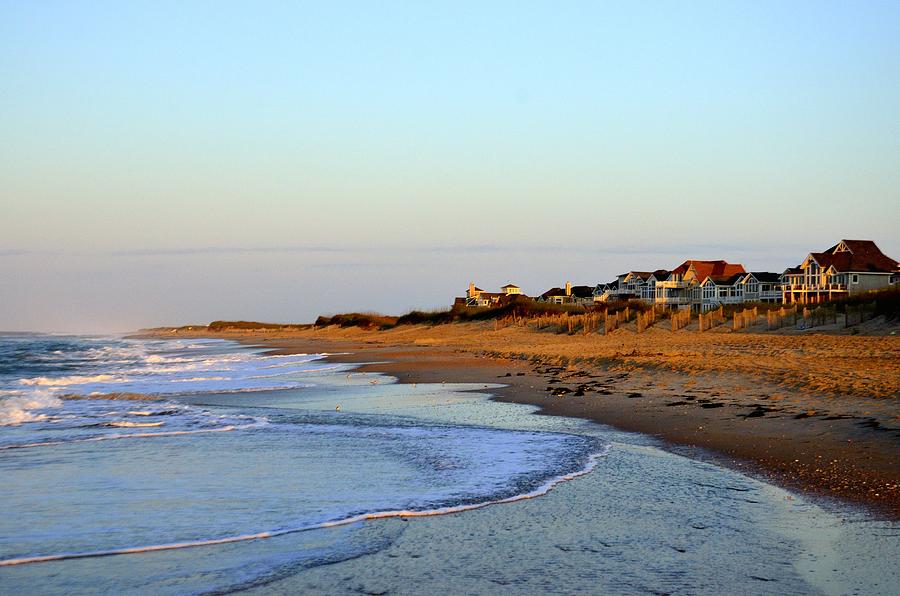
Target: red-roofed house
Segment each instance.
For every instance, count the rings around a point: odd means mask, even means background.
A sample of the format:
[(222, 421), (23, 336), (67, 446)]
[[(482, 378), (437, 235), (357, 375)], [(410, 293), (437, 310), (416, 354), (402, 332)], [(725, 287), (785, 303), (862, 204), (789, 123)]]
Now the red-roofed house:
[(883, 253), (872, 240), (849, 240), (845, 239), (825, 251), (810, 253), (799, 267), (786, 270), (783, 275), (784, 283), (784, 303), (816, 303), (856, 293), (886, 288), (894, 284), (900, 271), (900, 264)]
[(738, 274), (746, 274), (742, 265), (728, 263), (723, 260), (706, 261), (702, 260), (687, 260), (672, 271), (665, 280), (657, 282), (655, 288), (655, 302), (664, 306), (699, 308), (703, 302), (703, 296), (701, 285), (707, 278), (727, 279)]

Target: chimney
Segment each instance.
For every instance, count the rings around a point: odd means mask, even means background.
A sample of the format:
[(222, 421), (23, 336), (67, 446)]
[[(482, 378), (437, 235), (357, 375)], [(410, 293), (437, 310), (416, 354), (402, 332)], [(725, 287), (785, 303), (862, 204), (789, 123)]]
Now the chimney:
[(566, 296), (571, 296), (571, 284), (568, 280), (565, 285), (565, 292)]
[(470, 282), (468, 292), (468, 297), (471, 298), (475, 297), (475, 286), (474, 282)]

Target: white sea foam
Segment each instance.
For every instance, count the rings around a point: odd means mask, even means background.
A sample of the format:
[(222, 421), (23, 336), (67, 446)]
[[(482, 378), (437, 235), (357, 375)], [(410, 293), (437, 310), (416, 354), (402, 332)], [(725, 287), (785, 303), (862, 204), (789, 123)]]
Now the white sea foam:
[(40, 377), (19, 380), (19, 385), (30, 386), (39, 386), (60, 387), (100, 382), (105, 383), (118, 383), (127, 382), (126, 378), (109, 374), (97, 374), (99, 375), (87, 376), (75, 375), (71, 376), (54, 378)]
[(234, 425), (210, 429), (204, 429), (177, 431), (166, 431), (154, 433), (141, 433), (115, 434), (103, 435), (85, 438), (54, 441), (48, 441), (0, 446), (0, 450), (23, 449), (40, 447), (64, 445), (76, 443), (87, 443), (111, 440), (167, 437), (211, 433), (229, 432), (231, 431), (252, 428), (258, 426), (255, 424), (238, 426)]
[(28, 395), (19, 396), (0, 399), (0, 426), (16, 425), (27, 422), (34, 422), (48, 419), (46, 415), (35, 410), (58, 407), (62, 404), (61, 400), (46, 392), (35, 392)]
[(159, 410), (150, 410), (128, 411), (127, 414), (134, 416), (154, 416), (171, 415), (180, 413), (178, 409), (174, 408)]
[(582, 469), (550, 479), (542, 485), (528, 492), (509, 497), (470, 504), (444, 507), (426, 510), (389, 510), (366, 513), (335, 520), (295, 527), (234, 536), (172, 543), (76, 553), (66, 553), (6, 559), (0, 560), (0, 567), (49, 562), (73, 559), (90, 558), (143, 553), (218, 545), (264, 539), (320, 529), (340, 527), (377, 519), (424, 517), (446, 515), (481, 509), (493, 505), (507, 504), (539, 497), (545, 495), (561, 484), (589, 474), (596, 466), (599, 459), (608, 454), (609, 444), (603, 450), (590, 456), (587, 463)]

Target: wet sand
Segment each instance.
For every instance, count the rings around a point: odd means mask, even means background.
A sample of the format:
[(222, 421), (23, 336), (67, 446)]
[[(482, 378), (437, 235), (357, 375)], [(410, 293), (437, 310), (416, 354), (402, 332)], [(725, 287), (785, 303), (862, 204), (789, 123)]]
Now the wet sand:
[(491, 390), (497, 400), (537, 405), (546, 414), (586, 418), (622, 429), (648, 434), (664, 440), (673, 451), (706, 458), (818, 498), (825, 505), (831, 499), (860, 504), (879, 515), (894, 519), (900, 518), (900, 411), (897, 396), (900, 337), (780, 336), (767, 334), (669, 333), (661, 330), (639, 335), (622, 331), (610, 336), (570, 336), (516, 329), (493, 330), (487, 325), (450, 325), (438, 327), (413, 327), (381, 332), (338, 328), (288, 333), (218, 333), (213, 336), (267, 346), (281, 352), (329, 352), (333, 361), (363, 363), (362, 370), (388, 373), (404, 383), (444, 382), (503, 383), (507, 387)]

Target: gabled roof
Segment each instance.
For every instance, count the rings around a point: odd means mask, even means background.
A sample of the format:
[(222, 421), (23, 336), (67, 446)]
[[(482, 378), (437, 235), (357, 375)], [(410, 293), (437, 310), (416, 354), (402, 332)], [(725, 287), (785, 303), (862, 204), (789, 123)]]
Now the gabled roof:
[(824, 270), (832, 266), (837, 272), (864, 272), (887, 273), (897, 272), (900, 264), (883, 253), (872, 240), (842, 240), (841, 242), (820, 253), (810, 253), (809, 258), (813, 258)]
[(751, 275), (758, 281), (764, 283), (773, 283), (778, 282), (782, 274), (775, 273), (771, 272), (750, 272), (747, 276)]
[(513, 288), (520, 289), (520, 287), (514, 284), (509, 284), (502, 286), (501, 289), (506, 289)]
[(644, 281), (648, 280), (650, 277), (654, 277), (658, 280), (663, 280), (669, 277), (670, 271), (663, 269), (659, 269), (654, 271), (632, 271), (628, 273), (628, 276), (633, 277), (637, 277)]
[(577, 286), (571, 286), (571, 296), (578, 298), (584, 298), (593, 297), (594, 287), (590, 286), (582, 285)]
[(707, 277), (712, 276), (730, 276), (739, 273), (747, 273), (741, 264), (730, 264), (723, 260), (706, 261), (704, 260), (687, 260), (670, 273), (677, 274), (684, 274), (693, 266), (698, 279), (703, 280)]
[(564, 288), (554, 287), (540, 295), (543, 298), (547, 298), (561, 296), (567, 296), (566, 292)]
[(747, 275), (744, 273), (736, 273), (728, 276), (707, 276), (701, 285), (706, 285), (707, 281), (711, 281), (718, 286), (733, 286)]

